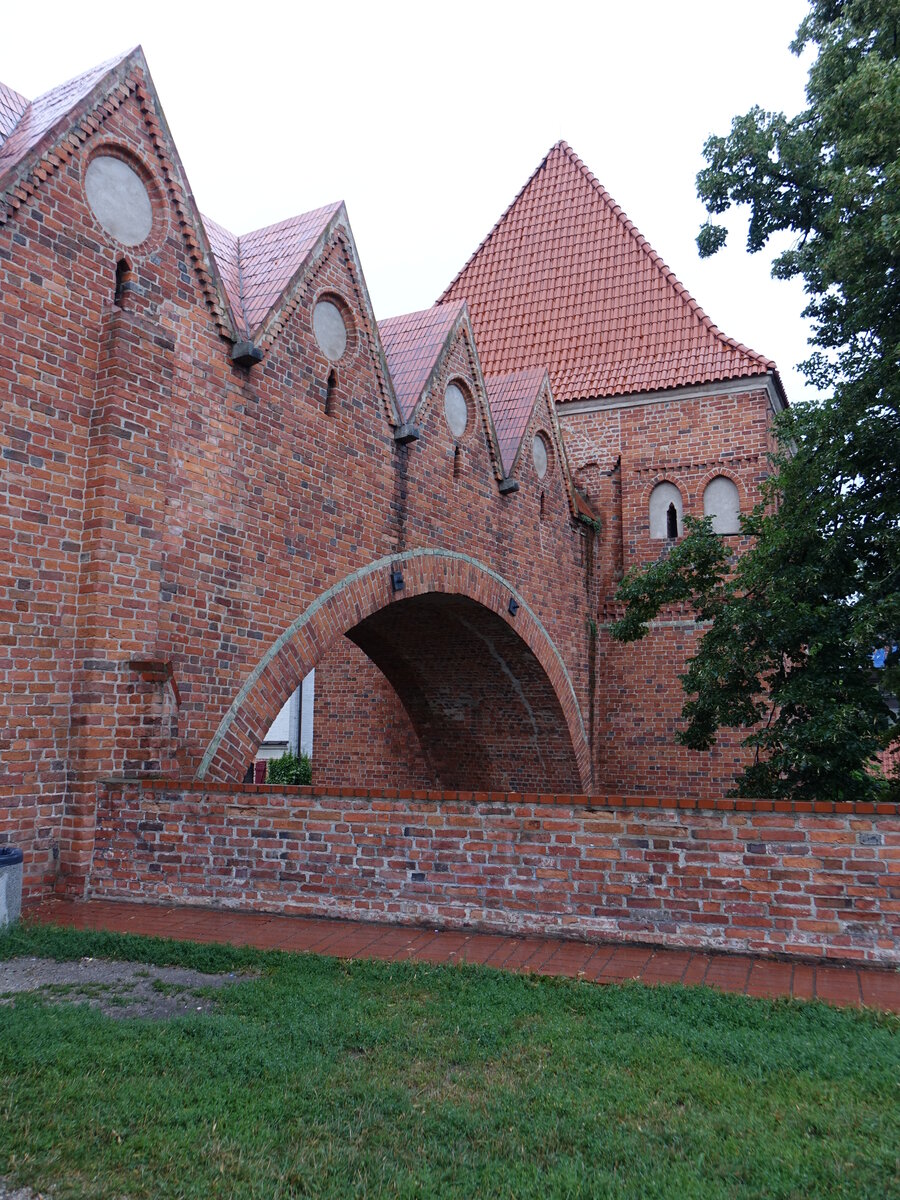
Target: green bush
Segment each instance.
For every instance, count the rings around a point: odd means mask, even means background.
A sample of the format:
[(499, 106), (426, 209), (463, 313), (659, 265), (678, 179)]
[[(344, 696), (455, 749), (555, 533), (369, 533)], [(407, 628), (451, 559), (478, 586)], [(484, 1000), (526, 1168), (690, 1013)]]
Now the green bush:
[(270, 760), (267, 765), (266, 782), (272, 784), (305, 785), (311, 785), (311, 758), (305, 753), (301, 752), (299, 756), (294, 755), (291, 751), (287, 751), (279, 758)]

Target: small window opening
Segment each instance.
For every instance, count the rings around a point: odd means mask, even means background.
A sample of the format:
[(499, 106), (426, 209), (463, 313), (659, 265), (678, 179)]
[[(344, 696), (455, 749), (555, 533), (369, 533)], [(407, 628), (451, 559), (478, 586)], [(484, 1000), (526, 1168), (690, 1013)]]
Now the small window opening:
[(337, 386), (337, 377), (335, 369), (331, 369), (327, 379), (325, 405), (325, 411), (326, 415), (332, 415), (334, 410), (335, 397)]
[(667, 530), (667, 538), (674, 539), (678, 537), (678, 517), (677, 510), (674, 503), (670, 503), (668, 507), (666, 516)]
[(459, 445), (457, 444), (454, 449), (453, 468), (453, 477), (454, 481), (459, 481), (461, 474), (461, 450)]
[(119, 307), (123, 306), (124, 297), (127, 285), (130, 281), (131, 275), (130, 267), (126, 259), (122, 258), (116, 263), (114, 302)]
[(546, 492), (542, 491), (540, 497), (540, 519), (544, 521), (546, 510), (545, 493)]

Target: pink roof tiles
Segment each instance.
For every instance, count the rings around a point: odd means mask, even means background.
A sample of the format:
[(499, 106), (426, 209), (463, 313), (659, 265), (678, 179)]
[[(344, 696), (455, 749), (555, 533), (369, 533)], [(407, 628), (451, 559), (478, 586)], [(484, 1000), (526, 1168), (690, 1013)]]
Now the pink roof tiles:
[(228, 301), (237, 325), (244, 325), (244, 316), (241, 295), (241, 285), (239, 259), (239, 238), (205, 215), (201, 215), (211, 250), (216, 261)]
[[(73, 108), (115, 67), (130, 55), (124, 54), (99, 65), (55, 88), (28, 104), (15, 123), (9, 130), (0, 148), (0, 176), (12, 168), (62, 120), (67, 117)], [(3, 88), (5, 95), (24, 99), (10, 89)], [(0, 97), (0, 113), (3, 108), (3, 101)], [(0, 131), (4, 120), (0, 115)]]
[(0, 83), (0, 144), (7, 139), (27, 108), (29, 101), (13, 89), (4, 84)]
[(480, 247), (437, 302), (467, 300), (484, 373), (499, 374), (547, 365), (556, 402), (620, 395), (774, 372), (776, 364), (721, 333), (570, 147), (562, 141), (553, 147)]
[(485, 382), (491, 411), (499, 445), (504, 474), (508, 476), (512, 469), (525, 431), (547, 374), (546, 367), (524, 369), (503, 375), (485, 376)]
[(237, 237), (210, 219), (203, 218), (210, 245), (216, 260), (236, 323), (248, 333), (255, 331), (279, 300), (309, 256), (329, 222), (342, 206), (338, 202)]
[(378, 327), (402, 419), (406, 421), (410, 418), (422, 394), (445, 343), (463, 308), (463, 301), (395, 317), (380, 321)]

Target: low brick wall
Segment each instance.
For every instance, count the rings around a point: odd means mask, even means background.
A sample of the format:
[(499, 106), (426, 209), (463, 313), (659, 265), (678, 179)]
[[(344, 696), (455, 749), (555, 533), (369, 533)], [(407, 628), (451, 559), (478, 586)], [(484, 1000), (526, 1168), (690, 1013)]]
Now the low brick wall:
[(506, 931), (617, 939), (645, 943), (900, 963), (900, 805), (807, 805), (733, 800), (695, 801), (416, 792), (408, 794), (341, 789), (318, 795), (314, 789), (155, 782), (106, 784), (99, 793), (97, 835), (89, 888), (90, 896)]

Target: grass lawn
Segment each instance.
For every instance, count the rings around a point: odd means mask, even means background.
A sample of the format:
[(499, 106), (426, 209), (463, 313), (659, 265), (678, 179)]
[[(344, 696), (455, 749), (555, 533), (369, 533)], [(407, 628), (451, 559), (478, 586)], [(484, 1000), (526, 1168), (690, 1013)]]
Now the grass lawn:
[(23, 954), (65, 959), (89, 956), (193, 967), (206, 971), (253, 970), (259, 978), (217, 990), (213, 1011), (165, 1020), (113, 1019), (82, 1004), (47, 1005), (28, 995), (0, 1007), (0, 1177), (36, 1187), (55, 1186), (55, 1197), (257, 1197), (512, 1197), (757, 1198), (900, 1197), (900, 1023), (896, 1017), (831, 1009), (818, 1003), (756, 1000), (701, 988), (610, 986), (511, 975), (485, 968), (366, 963), (22, 925), (0, 937), (0, 960)]

